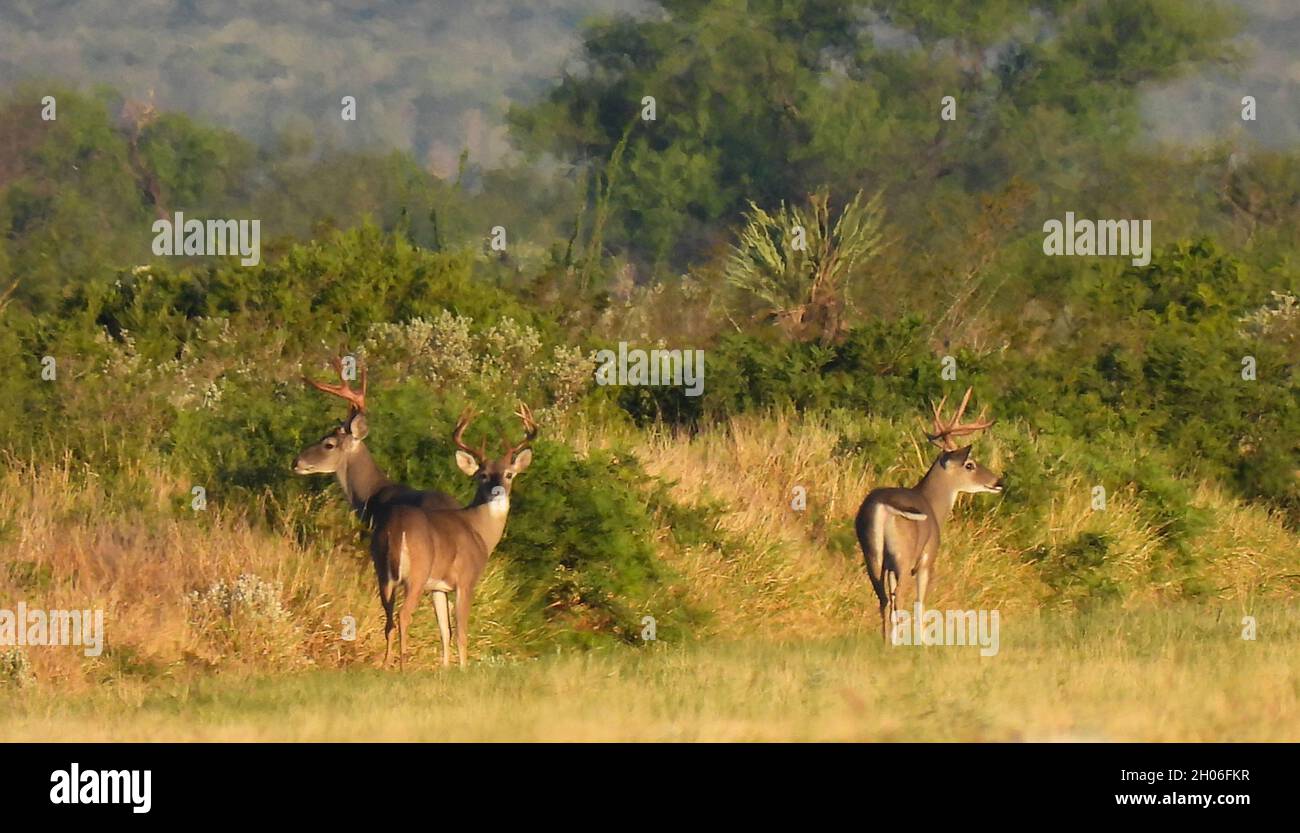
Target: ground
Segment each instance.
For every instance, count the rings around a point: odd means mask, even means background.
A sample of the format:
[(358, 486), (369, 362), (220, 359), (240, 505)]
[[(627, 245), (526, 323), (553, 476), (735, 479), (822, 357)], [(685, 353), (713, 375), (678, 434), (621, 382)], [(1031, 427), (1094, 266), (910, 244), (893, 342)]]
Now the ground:
[(0, 740), (218, 741), (386, 741), (566, 741), (960, 740), (965, 741), (1300, 741), (1300, 646), (1295, 605), (1257, 610), (1257, 638), (1243, 639), (1240, 615), (1221, 607), (1183, 605), (1017, 618), (1003, 621), (998, 654), (983, 658), (974, 647), (885, 647), (866, 630), (851, 637), (790, 643), (731, 641), (556, 654), (525, 660), (481, 659), (466, 669), (381, 671), (366, 664), (281, 674), (218, 675), (144, 682), (127, 679), (79, 692), (19, 691), (0, 717)]

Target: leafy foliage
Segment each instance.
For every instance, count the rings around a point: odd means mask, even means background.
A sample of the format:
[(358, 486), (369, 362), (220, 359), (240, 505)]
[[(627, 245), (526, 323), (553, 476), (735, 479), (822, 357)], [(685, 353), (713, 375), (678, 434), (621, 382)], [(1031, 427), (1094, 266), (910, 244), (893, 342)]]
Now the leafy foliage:
[(879, 193), (864, 203), (860, 192), (845, 206), (832, 226), (828, 188), (810, 196), (808, 208), (782, 206), (774, 216), (751, 202), (749, 218), (727, 263), (727, 282), (762, 303), (761, 314), (772, 317), (790, 335), (814, 335), (825, 342), (839, 335), (849, 298), (848, 283), (877, 252), (882, 242), (882, 207)]
[[(585, 32), (584, 62), (539, 103), (514, 108), (512, 135), (529, 160), (547, 160), (564, 175), (509, 165), (487, 173), (464, 163), (453, 181), (400, 151), (336, 151), (290, 131), (257, 148), (238, 136), (103, 90), (87, 93), (55, 88), (61, 111), (56, 123), (31, 119), (34, 88), (17, 91), (0, 109), (0, 352), (15, 359), (0, 403), (0, 451), (14, 458), (66, 460), (78, 476), (100, 478), (114, 501), (139, 501), (137, 467), (156, 463), (184, 482), (203, 485), (215, 507), (234, 507), (298, 540), (348, 540), (355, 530), (327, 480), (292, 476), (288, 461), (332, 422), (317, 395), (299, 381), (342, 345), (372, 365), (373, 437), (368, 441), (395, 479), (447, 488), (462, 484), (445, 431), (468, 401), (488, 410), (482, 430), (507, 428), (504, 404), (522, 397), (546, 419), (626, 437), (627, 424), (702, 425), (748, 411), (787, 408), (912, 423), (928, 402), (972, 384), (1003, 422), (1018, 426), (992, 437), (1006, 456), (1011, 537), (1060, 600), (1072, 602), (1127, 592), (1118, 541), (1092, 529), (1052, 547), (1040, 547), (1041, 496), (1068, 471), (1134, 496), (1162, 556), (1158, 581), (1191, 595), (1202, 591), (1192, 543), (1209, 523), (1194, 504), (1192, 477), (1223, 482), (1300, 524), (1300, 224), (1295, 152), (1212, 147), (1181, 154), (1135, 142), (1139, 86), (1232, 59), (1235, 21), (1222, 4), (1190, 10), (1174, 0), (1010, 0), (1003, 2), (663, 2), (665, 14), (594, 22)], [(539, 442), (534, 468), (520, 481), (510, 532), (500, 548), (520, 638), (584, 644), (633, 642), (641, 615), (653, 611), (664, 639), (682, 634), (698, 612), (680, 600), (657, 546), (716, 546), (715, 507), (682, 506), (621, 449), (575, 452), (558, 435)], [(1161, 243), (1146, 266), (1116, 260), (1043, 258), (1039, 223), (1068, 205), (1100, 216), (1153, 218)], [(593, 387), (591, 352), (615, 341), (692, 341), (708, 357), (704, 396), (690, 398), (679, 387)], [(240, 269), (227, 259), (164, 260), (151, 256), (150, 224), (170, 212), (262, 218), (262, 264)], [(884, 470), (895, 446), (877, 419), (849, 428), (841, 445)], [(509, 228), (509, 252), (483, 252), (492, 227)], [(956, 124), (934, 113), (945, 95), (959, 103)], [(847, 529), (825, 536), (839, 552), (853, 549)], [(643, 122), (638, 106), (655, 96), (657, 118)], [(943, 380), (940, 361), (956, 360), (957, 380)], [(795, 249), (790, 234), (801, 225), (807, 248)]]

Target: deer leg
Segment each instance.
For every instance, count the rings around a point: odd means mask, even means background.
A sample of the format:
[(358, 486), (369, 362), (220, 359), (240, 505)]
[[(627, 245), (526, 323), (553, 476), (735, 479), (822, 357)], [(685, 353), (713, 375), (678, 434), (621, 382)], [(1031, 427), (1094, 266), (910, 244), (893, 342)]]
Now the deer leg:
[(386, 670), (389, 666), (392, 646), (392, 632), (394, 628), (394, 605), (396, 589), (395, 583), (382, 581), (380, 587), (380, 596), (385, 614), (385, 632), (386, 648), (382, 667)]
[(863, 547), (868, 576), (879, 601), (882, 633), (882, 638), (888, 643), (888, 628), (887, 621), (888, 596), (885, 582), (883, 552), (878, 552), (864, 542)]
[(426, 559), (414, 558), (405, 547), (407, 542), (403, 541), (403, 549), (401, 556), (405, 574), (402, 583), (405, 590), (403, 601), (398, 617), (399, 641), (399, 666), (404, 670), (406, 650), (406, 637), (415, 611), (418, 606), (425, 588), (431, 568), (431, 563)]
[(895, 625), (894, 619), (897, 608), (897, 589), (899, 581), (897, 573), (891, 569), (885, 574), (884, 578), (886, 585), (886, 591), (888, 595), (888, 620), (889, 634), (886, 641), (891, 644), (893, 643), (893, 632)]
[(406, 601), (412, 597), (411, 589), (408, 585), (405, 590), (402, 608), (398, 613), (397, 622), (397, 627), (399, 639), (399, 670), (404, 671), (405, 664), (406, 642), (406, 631), (411, 618), (406, 606)]
[(417, 584), (407, 582), (402, 606), (398, 616), (398, 625), (400, 646), (399, 657), (399, 664), (403, 671), (406, 651), (406, 638), (413, 614), (420, 600), (423, 583)]
[(457, 590), (456, 597), (456, 613), (457, 641), (459, 664), (462, 669), (466, 666), (467, 660), (468, 632), (469, 618), (472, 595), (472, 591), (466, 587)]
[(385, 616), (385, 652), (382, 667), (385, 671), (389, 666), (392, 647), (392, 631), (394, 627), (394, 602), (398, 583), (390, 574), (386, 541), (386, 536), (375, 536), (371, 542), (371, 555), (376, 574), (378, 592)]
[(922, 555), (922, 559), (918, 565), (915, 573), (916, 587), (916, 595), (918, 612), (924, 612), (925, 598), (930, 576), (930, 563), (926, 557)]
[(882, 639), (886, 645), (890, 643), (890, 625), (891, 615), (890, 604), (887, 581), (888, 582), (887, 572), (878, 572), (879, 580), (872, 574), (872, 583), (878, 597), (881, 622)]
[(887, 644), (889, 639), (888, 620), (888, 596), (883, 576), (878, 580), (875, 574), (870, 575), (873, 589), (877, 596), (879, 604), (879, 613), (881, 620), (881, 628), (882, 638)]
[[(447, 595), (445, 591), (435, 591), (433, 595), (435, 608), (441, 640), (442, 650), (441, 663), (443, 667), (449, 666), (450, 635), (450, 626)], [(463, 632), (463, 624), (458, 619), (458, 631)]]

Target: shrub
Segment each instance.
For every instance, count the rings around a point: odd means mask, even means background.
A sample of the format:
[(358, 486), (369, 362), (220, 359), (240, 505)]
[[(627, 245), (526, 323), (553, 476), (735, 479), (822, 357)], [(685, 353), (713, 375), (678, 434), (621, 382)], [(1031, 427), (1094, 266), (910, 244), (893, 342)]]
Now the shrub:
[(1121, 596), (1121, 587), (1108, 575), (1106, 568), (1111, 542), (1104, 534), (1085, 532), (1062, 547), (1039, 546), (1026, 552), (1026, 558), (1037, 565), (1044, 580), (1053, 591), (1056, 603), (1094, 604)]
[(210, 661), (217, 662), (233, 659), (247, 663), (263, 660), (290, 666), (308, 664), (304, 652), (301, 632), (281, 598), (281, 586), (255, 575), (244, 573), (232, 581), (218, 580), (206, 588), (190, 592), (187, 597), (190, 623)]
[(253, 619), (274, 622), (284, 621), (289, 616), (280, 599), (281, 587), (252, 574), (241, 574), (234, 582), (219, 580), (203, 591), (192, 591), (188, 597), (192, 613), (196, 619), (209, 619), (216, 616), (231, 618), (238, 616), (247, 616)]
[(10, 686), (21, 688), (31, 684), (35, 679), (30, 662), (25, 652), (19, 647), (8, 647), (0, 651), (0, 686)]

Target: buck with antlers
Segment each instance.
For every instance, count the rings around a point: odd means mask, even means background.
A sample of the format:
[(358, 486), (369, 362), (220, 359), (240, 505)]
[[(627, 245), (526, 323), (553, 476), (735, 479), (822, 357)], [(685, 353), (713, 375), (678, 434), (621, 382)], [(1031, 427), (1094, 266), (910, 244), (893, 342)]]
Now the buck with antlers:
[(364, 407), (368, 375), (364, 367), (361, 371), (361, 391), (353, 390), (344, 375), (342, 357), (336, 357), (331, 361), (341, 381), (337, 384), (321, 383), (304, 376), (304, 381), (321, 391), (342, 398), (350, 404), (347, 418), (316, 443), (302, 450), (294, 460), (293, 471), (298, 474), (330, 473), (335, 475), (350, 504), (363, 523), (373, 525), (389, 506), (412, 505), (427, 511), (459, 508), (459, 503), (450, 495), (436, 491), (421, 491), (391, 480), (379, 467), (364, 444), (369, 429)]
[(353, 390), (344, 375), (341, 357), (332, 362), (340, 378), (339, 384), (322, 383), (303, 377), (307, 383), (320, 390), (343, 399), (349, 403), (348, 417), (318, 442), (302, 450), (294, 460), (293, 471), (298, 474), (335, 474), (354, 512), (371, 531), (370, 549), (379, 582), (380, 594), (386, 613), (386, 651), (384, 665), (388, 665), (393, 624), (393, 597), (387, 592), (390, 556), (401, 549), (401, 542), (427, 534), (419, 518), (432, 511), (459, 509), (459, 503), (450, 495), (436, 491), (421, 491), (391, 480), (379, 467), (364, 444), (368, 432), (365, 399), (368, 378), (364, 368), (361, 375), (361, 390)]
[(464, 443), (463, 436), (474, 414), (468, 409), (460, 415), (452, 436), (457, 466), (476, 481), (476, 492), (472, 503), (461, 509), (423, 513), (403, 507), (396, 514), (409, 533), (388, 551), (387, 580), (381, 575), (381, 594), (391, 623), (392, 600), (398, 587), (404, 588), (404, 601), (398, 619), (401, 658), (405, 653), (405, 634), (422, 592), (432, 590), (442, 646), (442, 665), (449, 665), (450, 626), (447, 593), (455, 592), (458, 659), (462, 668), (466, 664), (470, 610), (474, 591), (488, 560), (504, 534), (514, 479), (530, 465), (533, 453), (530, 446), (539, 431), (528, 407), (522, 404), (517, 412), (526, 432), (523, 440), (513, 445), (503, 438), (503, 455), (494, 459), (487, 456), (486, 439), (477, 451)]
[(968, 388), (953, 419), (943, 420), (942, 413), (946, 395), (934, 409), (934, 432), (926, 437), (943, 450), (914, 488), (878, 488), (868, 494), (856, 517), (855, 527), (870, 579), (879, 600), (884, 639), (889, 642), (889, 625), (897, 608), (897, 591), (901, 575), (915, 576), (917, 604), (922, 607), (939, 547), (942, 524), (947, 520), (959, 493), (1001, 493), (1004, 480), (971, 458), (971, 446), (958, 447), (953, 438), (989, 428), (994, 422), (981, 416), (973, 423), (961, 423), (973, 390)]

